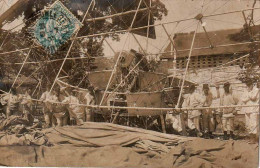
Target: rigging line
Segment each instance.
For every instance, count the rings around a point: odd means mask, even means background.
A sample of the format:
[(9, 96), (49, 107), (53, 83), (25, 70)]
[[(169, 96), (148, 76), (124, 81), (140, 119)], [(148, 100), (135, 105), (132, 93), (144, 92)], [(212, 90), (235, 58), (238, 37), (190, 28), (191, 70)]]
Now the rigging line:
[[(121, 20), (125, 25), (126, 26), (127, 26), (126, 22), (120, 17), (122, 16), (118, 16), (119, 20)], [(106, 1), (110, 4), (110, 8), (111, 6), (116, 13), (116, 10), (110, 2), (109, 0)], [(114, 3), (115, 3), (115, 2), (114, 1)]]
[[(148, 52), (148, 47), (149, 37), (150, 31), (150, 27), (148, 27), (147, 30), (146, 44), (146, 52)], [(148, 26), (150, 26), (151, 12), (151, 11), (149, 8), (148, 22)], [(151, 8), (152, 2), (152, 0), (148, 1), (150, 2), (149, 7), (150, 9)]]
[[(212, 2), (216, 2), (213, 0), (209, 1), (207, 4), (203, 5), (208, 7), (207, 8), (206, 7), (202, 13), (206, 13), (206, 12), (209, 8)], [(209, 6), (209, 4), (210, 4), (210, 5)]]
[[(231, 44), (219, 45), (215, 46), (215, 48), (220, 47), (224, 47), (235, 46), (242, 45), (246, 44), (259, 43), (260, 41), (256, 41), (254, 42), (247, 42)], [(31, 62), (26, 62), (26, 64), (30, 64), (45, 63), (60, 61), (65, 60), (63, 59), (55, 59), (47, 61)], [(67, 58), (67, 60), (78, 59), (88, 59), (88, 57), (74, 57), (70, 58)], [(201, 47), (199, 48), (193, 48), (193, 50), (209, 49), (209, 47)], [(151, 53), (147, 55), (154, 55), (163, 54), (172, 53), (170, 52), (164, 52), (160, 53), (153, 54)], [(23, 63), (22, 62), (20, 63), (0, 63), (1, 64), (5, 64), (9, 65), (16, 64), (14, 65), (18, 64), (18, 65)], [(112, 54), (111, 56), (102, 57), (98, 57), (95, 59), (108, 58), (112, 58), (113, 56)], [(178, 52), (183, 52), (191, 50), (189, 49), (185, 49), (181, 50), (178, 50)], [(33, 46), (32, 48), (34, 48)]]
[(191, 45), (188, 59), (185, 72), (183, 77), (180, 93), (178, 99), (178, 101), (176, 107), (179, 107), (181, 98), (182, 96), (183, 89), (185, 81), (185, 80), (187, 73), (188, 69), (191, 56), (195, 40), (195, 39), (199, 25), (200, 22), (198, 20), (197, 26), (194, 33), (193, 38)]
[[(194, 25), (195, 21), (192, 21), (192, 24), (190, 24), (184, 28), (183, 28), (179, 31), (175, 32), (174, 34), (182, 33), (183, 32)], [(168, 42), (169, 40), (168, 37), (164, 44), (162, 48), (161, 47), (158, 54), (161, 54), (162, 49), (163, 50), (165, 46), (169, 44)], [(175, 28), (171, 34), (172, 35), (175, 30), (176, 30), (178, 25), (179, 25), (179, 23), (178, 21)]]
[[(103, 33), (95, 34), (73, 38), (71, 40), (86, 38), (91, 37), (106, 35), (110, 34), (119, 33), (127, 32), (129, 30), (119, 30), (121, 31), (116, 31)], [(163, 23), (150, 25), (150, 27), (155, 26), (160, 26), (162, 24), (169, 24), (176, 23), (189, 20), (194, 20), (194, 18), (187, 18), (189, 19), (184, 19), (175, 21), (165, 22)], [(210, 17), (214, 16), (223, 15), (231, 13), (234, 13), (241, 12), (241, 9), (240, 11), (233, 11), (221, 13), (210, 15), (205, 15), (204, 18), (206, 17)], [(141, 26), (143, 27), (133, 28), (131, 29), (133, 30), (138, 30), (143, 29), (149, 27), (147, 26)], [(18, 52), (16, 51), (13, 51), (9, 52), (0, 53), (0, 55), (9, 53), (14, 52)], [(243, 11), (253, 10), (250, 8), (250, 9), (246, 9), (242, 10)], [(25, 49), (20, 49), (23, 50), (28, 50), (31, 48), (23, 48)], [(42, 46), (36, 46), (33, 48), (39, 48)], [(260, 9), (260, 8), (253, 8), (256, 9)]]
[[(30, 74), (30, 75), (26, 77), (28, 79), (41, 68), (39, 67), (34, 71)], [(16, 87), (17, 88), (18, 88), (26, 81), (22, 81), (21, 84)]]
[(100, 102), (100, 104), (101, 106), (106, 95), (106, 93), (110, 85), (110, 81), (111, 82), (115, 72), (120, 59), (122, 54), (122, 52), (125, 46), (131, 30), (132, 30), (133, 25), (136, 18), (138, 12), (140, 8), (141, 4), (143, 1), (144, 0), (140, 0), (140, 2), (139, 3), (133, 19), (131, 24), (128, 30), (127, 37), (125, 41), (122, 49), (118, 57), (115, 66), (114, 64), (114, 68), (111, 74), (107, 85), (104, 93)]
[(233, 24), (238, 25), (240, 25), (241, 27), (242, 23), (238, 23), (227, 21), (215, 19), (205, 18), (205, 20), (211, 20), (221, 22)]
[(213, 14), (217, 11), (223, 7), (228, 3), (231, 1), (226, 1), (226, 2), (216, 9), (211, 13), (209, 15)]
[[(44, 65), (41, 64), (43, 62), (38, 63), (40, 64), (39, 66), (43, 74), (46, 78), (49, 83), (50, 83), (49, 77), (46, 75), (44, 68), (47, 68), (46, 67), (46, 64)], [(40, 55), (36, 52), (36, 53), (38, 56)], [(51, 74), (54, 70), (50, 72)], [(47, 58), (48, 60), (48, 57)], [(43, 77), (42, 76), (42, 78), (43, 78)], [(44, 66), (45, 66), (45, 67), (44, 67)]]
[[(11, 87), (11, 88), (10, 88), (8, 93), (10, 93), (12, 88), (14, 87), (15, 84), (23, 68), (25, 64), (25, 63), (29, 57), (30, 54), (32, 50), (32, 47), (27, 54), (26, 58), (25, 58), (23, 63), (14, 81)], [(33, 45), (32, 44), (32, 46), (33, 46)]]
[[(217, 45), (213, 47), (215, 48), (222, 47), (226, 47), (235, 46), (247, 44), (260, 43), (260, 41), (255, 41), (253, 42), (249, 42), (235, 43), (231, 44)], [(205, 47), (194, 48), (193, 50), (209, 49), (211, 48), (207, 46)], [(186, 52), (190, 50), (191, 49), (185, 49), (181, 50), (178, 50), (178, 52)], [(164, 54), (171, 53), (171, 51), (167, 52), (163, 52), (158, 54)], [(154, 54), (149, 54), (152, 55), (156, 55)]]
[[(143, 55), (143, 58), (132, 68), (124, 78), (122, 81), (121, 79), (121, 81), (117, 86), (112, 92), (111, 95), (117, 91), (126, 80), (131, 74), (138, 66), (143, 60), (145, 58)], [(108, 95), (107, 99), (111, 96), (109, 95)]]
[[(60, 73), (61, 72), (64, 65), (68, 56), (69, 56), (71, 50), (75, 41), (76, 40), (72, 40), (72, 43), (71, 43), (66, 55), (63, 62), (62, 63), (62, 64), (59, 70), (57, 75), (56, 76), (54, 81), (51, 87), (50, 92), (51, 92), (55, 84), (58, 77), (59, 77)], [(82, 23), (84, 22), (87, 15), (94, 2), (94, 0), (91, 0), (91, 2), (81, 22)], [(75, 34), (74, 38), (75, 36), (76, 38), (79, 32), (79, 29)]]
[[(217, 69), (222, 68), (226, 65), (230, 64), (236, 61), (246, 57), (250, 56), (250, 54), (251, 53), (247, 54), (238, 58), (223, 64), (220, 66), (219, 66), (212, 69)], [(260, 51), (260, 49), (256, 50), (252, 53)]]

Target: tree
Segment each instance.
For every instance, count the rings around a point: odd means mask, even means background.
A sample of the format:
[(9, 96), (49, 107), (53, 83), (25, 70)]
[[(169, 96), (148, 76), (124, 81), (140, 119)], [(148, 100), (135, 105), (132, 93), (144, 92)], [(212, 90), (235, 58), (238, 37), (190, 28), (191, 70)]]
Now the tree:
[[(93, 67), (91, 63), (95, 57), (103, 56), (103, 42), (104, 37), (99, 36), (85, 39), (77, 40), (71, 51), (70, 57), (79, 57), (83, 56), (87, 58), (81, 60), (67, 61), (66, 62), (63, 68), (62, 75), (66, 75), (70, 76), (68, 83), (69, 82), (74, 85), (78, 85), (81, 87), (87, 87), (88, 83), (87, 81), (82, 82), (82, 79), (86, 71), (90, 71)], [(18, 49), (29, 47), (33, 44), (33, 35), (31, 32), (35, 22), (44, 8), (52, 4), (55, 0), (28, 0), (26, 4), (23, 4), (23, 10), (14, 13), (10, 16), (9, 21), (14, 21), (17, 17), (24, 16), (24, 20), (25, 25), (20, 32), (9, 32), (1, 31), (1, 37), (9, 36), (5, 42), (3, 37), (0, 41), (5, 43), (2, 52), (12, 51)], [(63, 59), (72, 41), (68, 41), (67, 43), (60, 47), (59, 51), (52, 55), (50, 55), (41, 48), (33, 48), (28, 61), (43, 61), (39, 64), (41, 69), (32, 77), (39, 79), (46, 82), (52, 83), (61, 65)], [(123, 30), (129, 27), (134, 16), (134, 12), (130, 14), (113, 18), (111, 22), (105, 20), (101, 20), (90, 22), (84, 22), (84, 25), (79, 32), (79, 36), (105, 32), (112, 31)], [(95, 9), (90, 11), (88, 18), (95, 18), (110, 15), (118, 12), (122, 12), (136, 9), (139, 2), (138, 0), (134, 1), (124, 0), (111, 0), (101, 1), (96, 1)], [(71, 1), (67, 0), (59, 0), (81, 21), (86, 10), (91, 0), (75, 0)], [(153, 0), (152, 3), (150, 24), (153, 24), (155, 20), (161, 20), (163, 16), (167, 15), (167, 10), (164, 4), (158, 0)], [(28, 51), (23, 51), (10, 54), (2, 61), (9, 62), (23, 62), (24, 56)], [(138, 12), (136, 20), (134, 23), (133, 27), (139, 27), (147, 24), (148, 20), (148, 11)], [(23, 75), (28, 76), (33, 68), (38, 67), (38, 64), (32, 66), (32, 64), (27, 64), (22, 72)], [(114, 40), (119, 40), (119, 34), (110, 34), (105, 37), (110, 37)], [(142, 3), (140, 8), (145, 8), (150, 5), (148, 0), (146, 0)], [(14, 67), (8, 67), (12, 69), (12, 71), (7, 71), (16, 74), (18, 71), (20, 66)], [(150, 27), (149, 37), (155, 37), (154, 28)], [(139, 31), (135, 31), (134, 33), (143, 34), (148, 30), (143, 29), (143, 32)], [(55, 59), (61, 59), (61, 61), (47, 62)]]

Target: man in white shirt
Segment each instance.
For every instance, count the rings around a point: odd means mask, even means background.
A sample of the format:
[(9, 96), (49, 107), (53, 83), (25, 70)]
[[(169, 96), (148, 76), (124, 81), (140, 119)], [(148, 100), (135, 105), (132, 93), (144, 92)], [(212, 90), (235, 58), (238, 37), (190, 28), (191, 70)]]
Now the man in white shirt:
[(8, 93), (4, 95), (1, 99), (1, 104), (3, 105), (6, 112), (6, 116), (7, 118), (11, 116), (11, 115), (15, 115), (19, 114), (18, 109), (19, 100), (17, 95), (16, 94), (14, 90), (12, 90), (11, 93)]
[[(212, 109), (206, 109), (202, 110), (202, 129), (204, 133), (204, 137), (207, 138), (209, 137), (212, 138), (212, 132), (214, 132), (214, 124), (215, 124), (213, 116)], [(219, 87), (220, 86), (216, 86), (217, 95), (214, 95), (211, 91), (208, 84), (203, 84), (203, 96), (205, 100), (204, 107), (209, 107), (211, 106), (214, 99), (216, 99), (220, 98)]]
[(57, 96), (56, 96), (50, 92), (49, 93), (49, 88), (47, 87), (45, 92), (41, 94), (40, 101), (43, 102), (43, 110), (45, 122), (45, 125), (46, 123), (45, 127), (50, 127), (52, 125), (53, 109), (55, 105), (53, 102), (57, 102)]
[[(251, 136), (255, 136), (258, 132), (259, 118), (259, 106), (254, 106), (256, 107), (243, 107), (242, 110), (245, 114), (245, 118), (246, 128)], [(258, 88), (253, 86), (253, 82), (250, 80), (246, 82), (247, 87), (247, 91), (243, 93), (242, 97), (242, 103), (246, 105), (259, 105), (259, 90)]]
[[(93, 96), (91, 95), (90, 91), (86, 89), (86, 90), (83, 91), (79, 90), (78, 98), (79, 98), (81, 104), (92, 105), (96, 104), (95, 103), (95, 100)], [(92, 109), (93, 108), (85, 107), (86, 119), (86, 121), (94, 121), (94, 115)]]
[[(51, 119), (56, 120), (57, 123), (53, 123), (58, 126), (63, 126), (67, 125), (68, 117), (68, 111), (66, 107), (67, 106), (61, 103), (56, 103), (54, 107), (53, 105), (53, 118)], [(65, 94), (65, 90), (62, 88), (56, 88), (58, 89), (54, 92), (55, 98), (55, 100), (56, 98), (58, 102), (62, 102), (65, 98), (66, 97)]]
[[(234, 117), (236, 113), (236, 108), (232, 107), (234, 108), (223, 108), (220, 110), (223, 114), (222, 115), (222, 120), (224, 135), (224, 140), (228, 140), (230, 136), (233, 140), (234, 138), (234, 133), (233, 135), (234, 127)], [(232, 91), (230, 87), (230, 83), (228, 82), (227, 81), (224, 85), (224, 92), (222, 96), (221, 94), (220, 101), (220, 106), (233, 106), (237, 104), (238, 102), (232, 93)], [(229, 136), (228, 134), (229, 131)]]
[(34, 121), (32, 114), (31, 116), (32, 106), (33, 104), (32, 99), (29, 93), (31, 93), (31, 91), (32, 90), (28, 89), (25, 94), (21, 94), (18, 96), (19, 98), (21, 108), (23, 115), (24, 118), (28, 120), (30, 124), (33, 124), (33, 119)]
[[(196, 88), (195, 85), (191, 85), (189, 89), (190, 94), (187, 97), (184, 101), (183, 106), (183, 108), (198, 108), (203, 106), (205, 102), (205, 97), (204, 97), (199, 94), (195, 92)], [(188, 110), (188, 126), (191, 130), (195, 130), (195, 131), (198, 137), (202, 135), (200, 131), (201, 131), (200, 126), (200, 122), (201, 110), (193, 109), (195, 110)]]
[(70, 117), (70, 121), (73, 121), (74, 118), (76, 120), (76, 124), (79, 125), (83, 124), (84, 114), (84, 108), (83, 106), (79, 106), (80, 102), (78, 98), (74, 95), (76, 95), (76, 90), (75, 90), (70, 93), (69, 92), (70, 96), (65, 97), (65, 99), (61, 102), (67, 104), (68, 104), (68, 108)]

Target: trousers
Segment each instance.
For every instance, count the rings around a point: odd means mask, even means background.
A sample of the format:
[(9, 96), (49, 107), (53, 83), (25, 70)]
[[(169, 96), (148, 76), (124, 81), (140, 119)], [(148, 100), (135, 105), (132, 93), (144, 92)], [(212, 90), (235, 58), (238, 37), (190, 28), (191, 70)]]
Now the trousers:
[(213, 116), (212, 111), (211, 109), (206, 109), (208, 110), (203, 110), (202, 113), (202, 130), (204, 131), (213, 132), (215, 131), (214, 128), (215, 123), (214, 120)]
[(260, 130), (258, 130), (259, 122), (259, 114), (257, 113), (246, 113), (245, 116), (245, 120), (246, 128), (250, 134), (258, 134), (256, 133)]
[(200, 121), (199, 123), (200, 119), (200, 116), (195, 116), (197, 117), (189, 118), (188, 119), (188, 127), (191, 129), (195, 129), (196, 128), (199, 132), (200, 130)]
[(222, 119), (223, 131), (233, 131), (234, 129), (234, 117), (222, 117)]

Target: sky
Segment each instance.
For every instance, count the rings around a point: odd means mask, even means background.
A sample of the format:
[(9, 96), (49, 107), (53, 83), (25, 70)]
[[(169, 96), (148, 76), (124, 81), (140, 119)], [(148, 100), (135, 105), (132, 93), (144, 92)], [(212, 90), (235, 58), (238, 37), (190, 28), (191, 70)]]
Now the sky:
[[(169, 14), (160, 21), (156, 21), (155, 25), (156, 24), (172, 22), (184, 19), (191, 18), (195, 17), (197, 14), (202, 13), (203, 15), (207, 15), (226, 12), (245, 9), (252, 7), (253, 0), (160, 0), (165, 4)], [(203, 19), (203, 23), (208, 31), (221, 30), (226, 29), (241, 28), (245, 22), (241, 12), (237, 13), (211, 17)], [(136, 36), (142, 47), (148, 53), (156, 54), (157, 53), (164, 50), (164, 49), (170, 42), (166, 34), (161, 26), (156, 26), (156, 39), (148, 39), (145, 37), (137, 35)], [(127, 51), (131, 49), (141, 50), (141, 48), (132, 36), (127, 34), (120, 35), (120, 41), (118, 42), (113, 41), (110, 39), (106, 39), (117, 53), (123, 49)], [(189, 21), (184, 21), (177, 23), (166, 24), (165, 26), (168, 33), (173, 36), (176, 33), (185, 33), (195, 31), (196, 27), (198, 21), (194, 20)], [(18, 0), (2, 0), (0, 3), (0, 14), (4, 11), (15, 2)], [(14, 22), (7, 24), (2, 28), (9, 29), (23, 22), (21, 17), (15, 20)], [(115, 55), (105, 42), (104, 49), (105, 56), (109, 57)], [(254, 15), (255, 24), (260, 24), (260, 9), (256, 9)], [(203, 30), (199, 24), (198, 32), (202, 32)], [(256, 7), (260, 7), (260, 1), (257, 1)], [(17, 28), (14, 30), (19, 30), (21, 26)], [(246, 15), (250, 14), (246, 11)], [(9, 3), (7, 6), (5, 2)]]
[[(192, 0), (161, 0), (166, 6), (168, 10), (168, 15), (161, 20), (155, 23), (165, 23), (194, 17), (201, 12), (203, 15), (207, 15), (232, 11), (246, 9), (252, 7), (253, 0)], [(207, 31), (211, 31), (227, 29), (241, 28), (245, 22), (242, 13), (234, 13), (236, 14), (231, 14), (211, 17), (203, 20), (205, 27)], [(147, 53), (151, 53), (155, 54), (164, 49), (170, 42), (166, 34), (161, 26), (156, 26), (156, 33), (157, 39), (153, 40), (154, 39), (148, 39), (148, 50), (146, 47), (147, 39), (141, 36), (135, 35), (140, 42), (145, 50), (147, 50)], [(173, 36), (175, 32), (176, 33), (185, 33), (195, 31), (197, 23), (197, 21), (194, 20), (190, 21), (184, 21), (177, 24), (175, 23), (165, 25), (167, 32)], [(140, 48), (133, 37), (129, 37), (125, 47), (126, 51), (132, 48), (139, 50)], [(119, 45), (121, 47), (127, 36), (125, 34), (118, 43), (114, 42), (110, 43), (115, 47), (113, 48), (120, 49)], [(255, 23), (260, 25), (260, 9), (254, 11), (254, 19), (259, 21)], [(110, 49), (106, 47), (105, 55), (113, 55)], [(198, 32), (202, 32), (203, 30), (201, 26), (199, 26)], [(260, 1), (258, 1), (255, 7), (260, 7)], [(250, 14), (247, 11), (246, 15)]]

